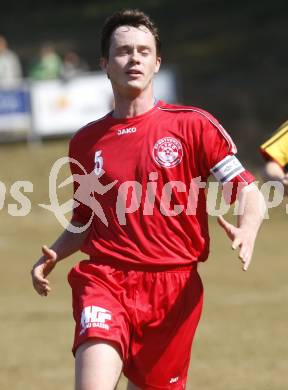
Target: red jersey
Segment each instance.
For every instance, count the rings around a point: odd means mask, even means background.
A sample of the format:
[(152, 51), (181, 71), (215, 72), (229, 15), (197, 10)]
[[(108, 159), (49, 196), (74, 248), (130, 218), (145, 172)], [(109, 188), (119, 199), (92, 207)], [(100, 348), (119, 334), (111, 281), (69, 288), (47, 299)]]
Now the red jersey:
[(234, 156), (236, 148), (230, 137), (216, 119), (203, 110), (192, 107), (170, 105), (159, 101), (150, 111), (136, 117), (121, 119), (113, 118), (112, 113), (99, 120), (88, 124), (75, 134), (70, 143), (69, 157), (78, 161), (71, 162), (71, 169), (74, 179), (74, 198), (77, 206), (74, 210), (72, 221), (84, 223), (91, 222), (90, 233), (80, 249), (98, 262), (118, 265), (150, 267), (188, 265), (195, 261), (203, 261), (207, 259), (209, 248), (208, 219), (206, 208), (205, 184), (211, 172), (222, 183), (228, 182), (249, 184), (255, 179), (240, 163)]

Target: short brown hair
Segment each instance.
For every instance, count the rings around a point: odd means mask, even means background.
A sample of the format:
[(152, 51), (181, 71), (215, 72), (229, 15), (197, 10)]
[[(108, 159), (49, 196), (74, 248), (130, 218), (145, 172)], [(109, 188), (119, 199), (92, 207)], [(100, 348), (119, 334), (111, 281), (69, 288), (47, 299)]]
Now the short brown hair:
[(116, 12), (107, 18), (102, 29), (101, 36), (101, 56), (105, 58), (109, 58), (109, 54), (110, 42), (111, 36), (115, 29), (121, 26), (126, 25), (135, 27), (144, 26), (151, 32), (155, 39), (156, 49), (157, 55), (160, 55), (161, 49), (161, 43), (159, 35), (158, 30), (154, 23), (150, 18), (150, 17), (143, 12), (136, 9), (127, 9)]

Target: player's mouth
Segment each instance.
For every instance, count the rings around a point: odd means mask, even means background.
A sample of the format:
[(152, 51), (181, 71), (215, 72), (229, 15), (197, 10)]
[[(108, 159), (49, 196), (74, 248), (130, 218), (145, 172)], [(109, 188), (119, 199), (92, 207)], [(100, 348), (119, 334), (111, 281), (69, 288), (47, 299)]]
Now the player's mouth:
[(135, 69), (131, 69), (127, 71), (126, 74), (133, 77), (141, 76), (143, 73), (140, 71)]

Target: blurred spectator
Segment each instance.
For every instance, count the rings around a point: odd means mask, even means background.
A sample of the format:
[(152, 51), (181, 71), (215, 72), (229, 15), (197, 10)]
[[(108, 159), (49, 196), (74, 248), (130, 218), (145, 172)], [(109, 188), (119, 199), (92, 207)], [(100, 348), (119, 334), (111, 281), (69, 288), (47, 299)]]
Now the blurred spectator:
[(14, 87), (18, 85), (21, 81), (22, 75), (22, 71), (20, 62), (17, 54), (12, 51), (8, 48), (8, 43), (4, 36), (0, 36), (0, 87)]
[(39, 57), (32, 65), (29, 72), (29, 77), (34, 80), (43, 80), (59, 78), (61, 74), (62, 62), (61, 58), (56, 52), (54, 48), (51, 44), (46, 44), (41, 47)]
[(88, 66), (79, 56), (75, 51), (70, 51), (65, 54), (62, 66), (61, 72), (61, 76), (65, 79), (69, 79), (79, 75), (80, 74), (87, 72), (89, 70)]

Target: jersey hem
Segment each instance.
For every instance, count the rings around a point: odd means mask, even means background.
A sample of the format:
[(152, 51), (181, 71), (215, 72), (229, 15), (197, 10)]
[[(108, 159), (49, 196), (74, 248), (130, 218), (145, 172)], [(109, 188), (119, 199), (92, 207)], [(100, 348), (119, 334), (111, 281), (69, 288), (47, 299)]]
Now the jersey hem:
[(155, 264), (151, 265), (141, 263), (137, 264), (120, 263), (112, 259), (100, 259), (96, 257), (90, 257), (88, 261), (97, 265), (107, 265), (117, 269), (129, 271), (156, 272), (184, 272), (188, 271), (197, 270), (198, 260), (193, 261), (189, 264), (175, 264), (167, 265)]

